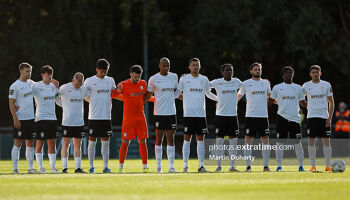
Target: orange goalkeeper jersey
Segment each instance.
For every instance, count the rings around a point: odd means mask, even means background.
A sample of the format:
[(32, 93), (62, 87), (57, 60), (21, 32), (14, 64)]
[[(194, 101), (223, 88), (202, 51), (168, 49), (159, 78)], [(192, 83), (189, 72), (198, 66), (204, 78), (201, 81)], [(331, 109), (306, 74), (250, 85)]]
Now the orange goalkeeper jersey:
[(128, 80), (123, 81), (118, 84), (118, 86), (121, 90), (123, 102), (124, 102), (123, 109), (123, 116), (129, 118), (143, 118), (144, 116), (144, 102), (143, 97), (147, 90), (147, 86), (145, 81), (144, 80), (140, 80), (137, 84), (133, 83), (130, 79), (126, 79)]

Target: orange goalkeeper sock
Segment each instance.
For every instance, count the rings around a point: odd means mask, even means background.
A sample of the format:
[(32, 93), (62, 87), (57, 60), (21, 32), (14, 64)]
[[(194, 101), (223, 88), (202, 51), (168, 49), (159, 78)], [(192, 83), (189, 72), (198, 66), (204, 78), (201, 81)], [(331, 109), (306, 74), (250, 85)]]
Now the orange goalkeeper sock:
[(128, 144), (123, 142), (122, 142), (119, 153), (119, 163), (123, 164), (126, 157), (128, 148)]
[(142, 161), (143, 164), (147, 164), (148, 154), (148, 152), (147, 147), (145, 143), (140, 143), (139, 146), (140, 154)]

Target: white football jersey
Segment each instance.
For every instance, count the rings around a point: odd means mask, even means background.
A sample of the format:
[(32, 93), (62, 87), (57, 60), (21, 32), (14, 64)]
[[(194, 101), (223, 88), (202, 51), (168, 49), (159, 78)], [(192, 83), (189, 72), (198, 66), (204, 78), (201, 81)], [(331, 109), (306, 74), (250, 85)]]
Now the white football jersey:
[(261, 79), (258, 81), (252, 79), (248, 79), (242, 83), (239, 93), (241, 95), (246, 95), (247, 104), (246, 107), (246, 117), (266, 118), (268, 117), (267, 104), (267, 97), (271, 92), (270, 84), (269, 80)]
[(290, 121), (297, 122), (295, 123), (300, 123), (300, 116), (299, 112), (300, 108), (299, 105), (299, 101), (305, 100), (303, 91), (300, 85), (293, 83), (291, 84), (281, 83), (273, 87), (270, 98), (277, 100), (278, 108), (278, 114), (284, 118)]
[(53, 83), (46, 84), (42, 81), (38, 82), (35, 82), (33, 88), (33, 93), (37, 106), (36, 108), (35, 119), (36, 122), (42, 120), (57, 120), (55, 112), (55, 100), (57, 92), (58, 91), (56, 87)]
[(328, 98), (329, 96), (333, 96), (333, 93), (331, 85), (326, 81), (320, 80), (320, 82), (318, 83), (314, 83), (311, 81), (306, 82), (302, 87), (305, 95), (307, 96), (307, 110), (308, 108), (307, 118), (320, 118), (327, 119), (328, 117)]
[(205, 96), (206, 92), (210, 91), (210, 84), (208, 79), (206, 76), (200, 75), (194, 78), (191, 74), (187, 74), (181, 78), (177, 89), (183, 92), (183, 103), (184, 117), (206, 117), (205, 102)]
[(106, 76), (103, 79), (99, 78), (95, 75), (86, 79), (84, 83), (84, 86), (88, 89), (90, 98), (88, 119), (91, 120), (111, 120), (111, 111), (112, 107), (111, 94), (111, 90), (116, 88), (116, 85), (114, 80), (112, 77)]
[(149, 79), (147, 91), (152, 92), (154, 92), (155, 101), (154, 104), (154, 115), (175, 115), (176, 113), (175, 100), (174, 94), (175, 96), (175, 90), (177, 89), (178, 77), (175, 73), (173, 73), (169, 72), (167, 76), (163, 76), (159, 73), (158, 73), (154, 75)]
[(237, 116), (237, 92), (241, 85), (241, 81), (237, 78), (233, 78), (229, 81), (227, 81), (223, 78), (219, 78), (221, 79), (216, 79), (210, 82), (211, 87), (215, 89), (218, 97), (218, 104), (216, 108), (216, 115), (221, 116)]
[(88, 96), (88, 92), (87, 88), (83, 85), (78, 89), (74, 87), (72, 83), (68, 83), (61, 86), (58, 91), (58, 96), (60, 99), (63, 112), (62, 121), (62, 125), (65, 126), (83, 126), (84, 124), (84, 98)]
[(9, 98), (14, 99), (16, 99), (15, 105), (19, 107), (19, 108), (16, 112), (16, 113), (18, 120), (29, 120), (34, 119), (34, 112), (33, 97), (33, 93), (32, 91), (34, 83), (32, 80), (27, 80), (27, 82), (19, 81), (21, 80), (17, 80), (10, 86), (9, 93)]

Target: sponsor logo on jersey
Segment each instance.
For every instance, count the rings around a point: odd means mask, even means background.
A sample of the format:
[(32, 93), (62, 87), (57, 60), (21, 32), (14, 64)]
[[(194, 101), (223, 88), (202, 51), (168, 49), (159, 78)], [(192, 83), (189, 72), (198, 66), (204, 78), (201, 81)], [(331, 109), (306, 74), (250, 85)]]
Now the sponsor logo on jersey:
[(199, 88), (190, 88), (190, 92), (203, 92), (203, 89)]
[(295, 98), (295, 96), (282, 96), (282, 100), (294, 100)]
[(175, 88), (162, 88), (162, 90), (160, 91), (165, 92), (174, 92)]
[(25, 97), (32, 95), (32, 92), (27, 92), (29, 93), (25, 93), (24, 96)]
[(82, 99), (70, 99), (70, 102), (75, 103), (73, 102), (79, 103), (83, 101)]
[(265, 91), (252, 91), (252, 94), (255, 95), (260, 95), (265, 94)]
[(233, 94), (237, 91), (233, 90), (224, 90), (223, 89), (222, 94)]
[(55, 97), (53, 96), (48, 96), (43, 98), (45, 100), (54, 100)]
[(140, 86), (140, 89), (143, 90), (143, 86)]
[(141, 92), (136, 92), (138, 93), (130, 93), (130, 96), (141, 96), (145, 93)]
[(324, 95), (311, 95), (311, 98), (314, 99), (320, 99), (326, 96)]
[(97, 93), (109, 93), (111, 91), (108, 89), (104, 90), (97, 90)]

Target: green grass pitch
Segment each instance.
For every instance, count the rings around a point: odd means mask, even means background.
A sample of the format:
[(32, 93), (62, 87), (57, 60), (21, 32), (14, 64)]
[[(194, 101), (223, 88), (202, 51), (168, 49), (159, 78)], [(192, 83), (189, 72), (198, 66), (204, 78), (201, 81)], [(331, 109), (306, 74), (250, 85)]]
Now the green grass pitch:
[[(0, 161), (0, 199), (69, 199), (165, 199), (173, 199), (177, 200), (188, 199), (296, 199), (325, 199), (329, 200), (342, 199), (349, 199), (350, 189), (350, 170), (340, 173), (325, 173), (297, 172), (297, 166), (283, 166), (284, 172), (262, 172), (262, 166), (252, 166), (253, 173), (240, 172), (235, 174), (230, 172), (200, 174), (196, 173), (197, 167), (197, 160), (190, 160), (190, 173), (186, 174), (182, 173), (171, 174), (165, 173), (160, 174), (154, 173), (156, 167), (155, 160), (149, 160), (149, 166), (153, 173), (143, 174), (140, 160), (126, 160), (125, 165), (126, 174), (102, 174), (102, 160), (95, 160), (96, 174), (74, 174), (74, 168), (69, 168), (69, 174), (38, 174), (30, 175), (26, 174), (26, 160), (20, 160), (20, 171), (24, 174), (12, 175), (12, 164), (10, 160)], [(117, 172), (118, 160), (110, 160), (110, 166), (113, 172)], [(176, 171), (182, 171), (183, 164), (182, 160), (175, 160)], [(88, 172), (88, 162), (85, 157), (82, 164), (84, 170)], [(163, 171), (167, 171), (168, 160), (162, 160)], [(69, 167), (74, 166), (74, 159), (69, 159)], [(208, 170), (214, 171), (217, 166), (207, 166)], [(44, 162), (44, 167), (50, 168), (47, 158)], [(318, 165), (318, 170), (323, 171), (325, 166)], [(57, 168), (61, 170), (61, 163), (58, 159)], [(238, 166), (238, 170), (244, 170), (244, 166)], [(223, 166), (225, 172), (229, 166)], [(273, 171), (276, 166), (270, 166)], [(310, 166), (304, 166), (307, 171)], [(306, 158), (305, 163), (309, 163)]]

